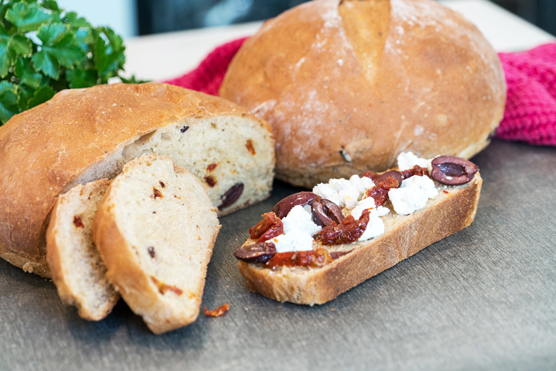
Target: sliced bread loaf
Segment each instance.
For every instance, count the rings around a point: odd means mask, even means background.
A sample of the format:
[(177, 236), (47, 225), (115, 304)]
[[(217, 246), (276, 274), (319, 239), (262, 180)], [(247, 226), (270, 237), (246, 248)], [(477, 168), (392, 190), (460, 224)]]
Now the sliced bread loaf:
[(145, 154), (171, 155), (176, 164), (189, 170), (209, 186), (209, 196), (221, 216), (260, 201), (269, 196), (273, 180), (274, 158), (274, 142), (270, 126), (244, 109), (223, 99), (174, 86), (157, 83), (100, 85), (86, 89), (72, 89), (61, 92), (48, 102), (15, 116), (5, 125), (0, 128), (0, 175), (0, 257), (25, 270), (50, 278), (50, 271), (46, 262), (45, 235), (50, 214), (59, 194), (63, 194), (78, 184), (84, 184), (103, 178), (111, 179), (118, 175), (126, 163)]
[(52, 272), (52, 278), (57, 288), (60, 297), (65, 304), (75, 305), (81, 317), (88, 320), (100, 320), (110, 313), (113, 307), (120, 297), (106, 277), (106, 268), (92, 239), (92, 226), (98, 206), (102, 200), (110, 183), (106, 178), (83, 185), (78, 185), (65, 194), (59, 196), (51, 217), (47, 235), (47, 260)]
[(146, 155), (129, 162), (111, 184), (95, 218), (93, 229), (93, 237), (107, 267), (107, 276), (118, 289), (124, 299), (134, 312), (141, 316), (152, 331), (158, 334), (184, 326), (194, 321), (198, 316), (203, 292), (207, 267), (220, 226), (217, 217), (217, 209), (212, 204), (205, 186), (189, 171), (175, 165), (169, 156)]

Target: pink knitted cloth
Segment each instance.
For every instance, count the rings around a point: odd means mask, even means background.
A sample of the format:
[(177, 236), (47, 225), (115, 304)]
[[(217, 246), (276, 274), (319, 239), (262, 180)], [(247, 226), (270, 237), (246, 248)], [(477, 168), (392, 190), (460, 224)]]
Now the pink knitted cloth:
[[(496, 137), (508, 140), (522, 141), (538, 145), (551, 145), (556, 146), (556, 43), (549, 43), (524, 52), (499, 54), (505, 73), (508, 91), (506, 107), (503, 120), (496, 133)], [(196, 69), (182, 76), (165, 82), (214, 95), (218, 95), (218, 90), (222, 82), (228, 66), (233, 57), (247, 38), (242, 38), (219, 46), (206, 57)]]

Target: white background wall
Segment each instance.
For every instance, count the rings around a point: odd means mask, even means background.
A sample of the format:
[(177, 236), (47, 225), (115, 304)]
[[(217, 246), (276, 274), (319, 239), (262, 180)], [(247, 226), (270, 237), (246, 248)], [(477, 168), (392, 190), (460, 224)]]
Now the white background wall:
[(138, 34), (136, 4), (135, 0), (58, 0), (59, 7), (69, 11), (75, 11), (81, 16), (85, 17), (93, 26), (109, 26), (117, 33), (125, 38), (129, 38)]

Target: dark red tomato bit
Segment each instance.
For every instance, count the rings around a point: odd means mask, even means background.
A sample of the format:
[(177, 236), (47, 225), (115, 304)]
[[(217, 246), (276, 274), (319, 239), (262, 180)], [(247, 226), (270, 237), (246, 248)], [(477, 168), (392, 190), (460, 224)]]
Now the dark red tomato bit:
[(210, 317), (219, 317), (225, 314), (229, 309), (229, 304), (227, 303), (213, 310), (208, 310), (206, 306), (204, 309), (204, 312), (205, 316)]
[(391, 177), (388, 177), (378, 182), (375, 186), (367, 190), (366, 193), (367, 197), (371, 197), (374, 199), (376, 207), (381, 206), (388, 200), (388, 191), (393, 188), (397, 188), (401, 185), (397, 180)]
[(406, 179), (413, 176), (429, 176), (428, 169), (426, 168), (420, 167), (419, 165), (415, 165), (412, 169), (409, 169), (401, 171), (404, 180), (405, 179)]
[(276, 253), (272, 259), (265, 263), (265, 267), (270, 268), (279, 266), (296, 267), (321, 267), (333, 260), (325, 249), (321, 248), (314, 250), (291, 252)]
[(331, 245), (351, 243), (357, 241), (365, 231), (369, 220), (370, 211), (368, 209), (363, 211), (361, 217), (356, 221), (352, 215), (347, 216), (340, 224), (333, 223), (328, 226), (323, 228), (319, 233), (319, 235), (323, 245)]
[(253, 239), (258, 239), (257, 243), (266, 241), (283, 233), (283, 224), (280, 218), (279, 218), (272, 212), (268, 212), (270, 213), (263, 214), (263, 219), (253, 227), (249, 228), (250, 237)]
[(211, 187), (213, 187), (217, 184), (217, 180), (211, 175), (204, 177), (206, 183)]

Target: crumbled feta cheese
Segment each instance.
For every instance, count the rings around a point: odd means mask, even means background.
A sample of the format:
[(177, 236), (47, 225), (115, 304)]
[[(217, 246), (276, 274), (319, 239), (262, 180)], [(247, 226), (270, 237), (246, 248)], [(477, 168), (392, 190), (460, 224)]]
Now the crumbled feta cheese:
[(355, 208), (351, 211), (351, 215), (357, 220), (361, 217), (362, 213), (365, 209), (374, 209), (376, 205), (374, 199), (371, 197), (367, 197), (359, 202)]
[(391, 210), (387, 208), (382, 206), (379, 206), (376, 210), (378, 214), (379, 217), (387, 215), (390, 211)]
[(408, 215), (424, 207), (429, 199), (435, 197), (438, 193), (433, 181), (428, 176), (413, 176), (403, 181), (400, 188), (389, 190), (389, 197), (396, 212), (401, 215)]
[(365, 191), (373, 187), (374, 183), (371, 178), (367, 177), (360, 177), (356, 174), (349, 178), (350, 183), (357, 189), (360, 194), (361, 195), (365, 193)]
[(322, 228), (313, 222), (309, 208), (309, 213), (302, 205), (297, 205), (291, 209), (287, 216), (282, 219), (283, 225), (284, 233), (268, 241), (275, 244), (277, 252), (300, 251), (311, 250), (312, 248), (313, 235), (319, 232)]
[(370, 215), (370, 218), (365, 231), (357, 241), (363, 241), (368, 240), (372, 238), (377, 237), (383, 234), (385, 230), (383, 220), (379, 217), (377, 211), (373, 210)]
[(274, 243), (277, 252), (303, 251), (312, 250), (313, 239), (311, 235), (300, 230), (294, 229), (287, 233), (275, 237), (268, 242)]
[(362, 178), (357, 175), (353, 175), (350, 180), (344, 179), (331, 179), (328, 184), (324, 183), (319, 184), (313, 188), (313, 192), (321, 197), (329, 200), (341, 207), (345, 207), (349, 209), (354, 208), (358, 201), (363, 196), (365, 191), (375, 185), (370, 178), (364, 177)]
[(398, 163), (398, 167), (400, 171), (411, 169), (416, 165), (421, 166), (419, 167), (427, 168), (430, 172), (432, 168), (431, 163), (432, 160), (428, 160), (423, 158), (420, 158), (411, 152), (402, 152), (397, 158)]
[(286, 234), (294, 230), (301, 231), (312, 236), (321, 230), (322, 228), (313, 222), (310, 214), (301, 206), (297, 205), (291, 209), (287, 216), (282, 219), (284, 232)]

